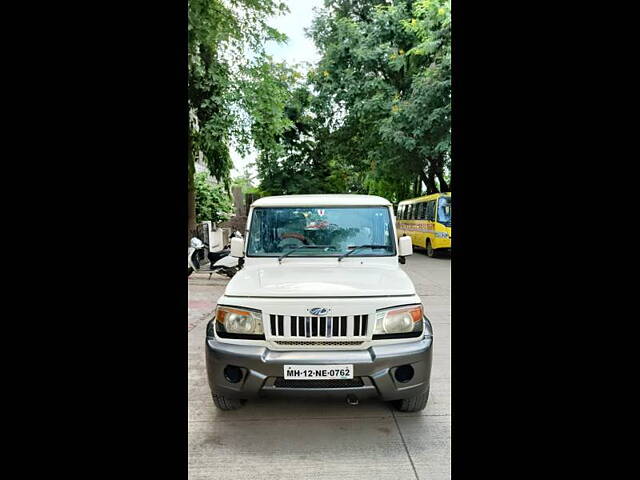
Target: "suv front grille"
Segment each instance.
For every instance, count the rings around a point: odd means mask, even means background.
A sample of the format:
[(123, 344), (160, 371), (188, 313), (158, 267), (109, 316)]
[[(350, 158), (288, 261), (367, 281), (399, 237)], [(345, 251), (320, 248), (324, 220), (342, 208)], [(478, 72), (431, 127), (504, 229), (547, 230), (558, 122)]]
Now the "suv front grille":
[(277, 377), (274, 383), (274, 386), (280, 388), (345, 388), (362, 387), (364, 384), (361, 377), (356, 377), (352, 379), (341, 380), (337, 379), (300, 380), (289, 380), (282, 377)]
[[(353, 317), (343, 316), (288, 316), (271, 314), (270, 319), (271, 335), (275, 337), (300, 337), (307, 338), (318, 337), (322, 338), (343, 337), (362, 337), (367, 336), (368, 330), (368, 315), (354, 315)], [(350, 323), (352, 325), (349, 330)]]

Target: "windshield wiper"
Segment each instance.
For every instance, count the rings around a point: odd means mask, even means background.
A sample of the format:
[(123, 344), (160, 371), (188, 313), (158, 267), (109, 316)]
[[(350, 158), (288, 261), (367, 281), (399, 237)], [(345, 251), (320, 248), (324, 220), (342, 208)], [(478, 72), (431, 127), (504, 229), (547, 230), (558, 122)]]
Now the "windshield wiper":
[(339, 263), (343, 258), (352, 254), (358, 250), (364, 248), (382, 248), (389, 249), (392, 247), (388, 245), (387, 245), (365, 244), (367, 245), (351, 246), (347, 248), (354, 248), (351, 251), (344, 254), (339, 257), (338, 258)]
[(336, 247), (332, 245), (302, 245), (297, 247), (296, 247), (284, 254), (279, 257), (278, 258), (278, 262), (281, 263), (281, 260), (296, 251), (301, 249), (308, 248), (312, 249), (327, 248), (333, 248), (335, 249)]

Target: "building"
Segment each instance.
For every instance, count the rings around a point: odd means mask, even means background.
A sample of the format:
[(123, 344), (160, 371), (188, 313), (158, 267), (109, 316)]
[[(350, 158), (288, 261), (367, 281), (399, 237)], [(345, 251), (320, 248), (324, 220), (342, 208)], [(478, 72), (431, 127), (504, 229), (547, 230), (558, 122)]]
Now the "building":
[(215, 185), (219, 182), (211, 175), (207, 166), (204, 160), (203, 152), (199, 152), (198, 156), (195, 161), (195, 169), (196, 173), (207, 173), (207, 183), (210, 183), (211, 185)]

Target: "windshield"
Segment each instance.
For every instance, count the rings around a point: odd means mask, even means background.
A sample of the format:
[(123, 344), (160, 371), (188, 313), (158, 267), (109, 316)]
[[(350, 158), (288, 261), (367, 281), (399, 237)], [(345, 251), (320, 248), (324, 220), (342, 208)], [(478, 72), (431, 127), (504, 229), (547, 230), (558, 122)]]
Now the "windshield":
[(438, 200), (438, 207), (437, 220), (438, 222), (450, 227), (451, 225), (451, 196), (441, 197)]
[[(287, 253), (289, 257), (300, 256), (339, 256), (354, 251), (349, 257), (360, 256), (395, 256), (395, 244), (388, 207), (332, 207), (328, 208), (308, 207), (291, 208), (255, 208), (252, 217), (247, 248), (247, 256), (280, 256)], [(297, 248), (304, 246), (316, 246), (322, 248)], [(355, 252), (353, 248), (368, 244)]]

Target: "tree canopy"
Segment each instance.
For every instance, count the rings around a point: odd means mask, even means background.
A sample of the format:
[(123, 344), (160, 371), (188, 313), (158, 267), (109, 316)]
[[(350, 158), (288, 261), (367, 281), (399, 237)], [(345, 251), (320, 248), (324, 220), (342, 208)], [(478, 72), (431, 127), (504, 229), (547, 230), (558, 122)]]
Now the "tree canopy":
[(189, 0), (189, 129), (190, 227), (195, 221), (194, 159), (201, 155), (213, 176), (228, 190), (232, 165), (229, 150), (232, 143), (241, 155), (255, 149), (260, 192), (268, 194), (320, 193), (367, 193), (381, 195), (395, 201), (422, 194), (424, 184), (427, 193), (451, 190), (451, 19), (450, 0), (325, 0), (324, 7), (316, 11), (308, 33), (322, 56), (304, 75), (301, 66), (275, 62), (264, 51), (268, 40), (285, 41), (285, 36), (266, 24), (269, 17), (287, 11), (281, 0)]
[(286, 11), (286, 5), (278, 0), (189, 0), (188, 43), (188, 66), (189, 147), (188, 156), (189, 194), (189, 229), (193, 230), (195, 223), (195, 159), (202, 156), (212, 176), (224, 184), (228, 191), (232, 163), (229, 152), (231, 142), (235, 140), (240, 151), (245, 152), (254, 139), (253, 135), (261, 132), (253, 127), (253, 120), (263, 117), (270, 123), (271, 133), (275, 134), (284, 127), (282, 110), (278, 95), (269, 89), (277, 86), (278, 66), (274, 66), (264, 52), (264, 45), (269, 40), (284, 41), (285, 37), (266, 23), (265, 19), (272, 15)]
[(450, 190), (451, 71), (450, 60), (450, 2), (442, 0), (395, 1), (391, 5), (381, 0), (326, 0), (324, 9), (317, 12), (309, 33), (321, 54), (321, 61), (309, 73), (305, 82), (292, 82), (285, 112), (292, 124), (274, 139), (277, 147), (261, 150), (258, 166), (262, 189), (270, 193), (355, 192), (382, 194), (395, 201), (422, 193), (422, 182), (429, 193)]

